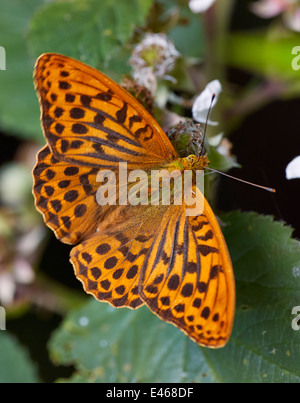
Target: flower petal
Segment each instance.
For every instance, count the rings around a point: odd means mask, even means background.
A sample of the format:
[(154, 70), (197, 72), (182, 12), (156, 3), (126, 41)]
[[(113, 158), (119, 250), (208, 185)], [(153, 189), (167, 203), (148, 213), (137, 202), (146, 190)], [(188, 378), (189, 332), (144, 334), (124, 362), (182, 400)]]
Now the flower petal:
[[(218, 97), (222, 90), (221, 84), (219, 80), (214, 80), (208, 84), (202, 92), (196, 99), (193, 105), (192, 110), (193, 119), (201, 123), (205, 123), (206, 121), (210, 106), (212, 107), (216, 104)], [(214, 122), (208, 119), (207, 123), (210, 125), (218, 125), (218, 122)], [(212, 103), (213, 94), (215, 94), (215, 97)]]
[(0, 298), (1, 304), (6, 305), (11, 304), (13, 301), (15, 291), (16, 287), (13, 277), (10, 273), (6, 272), (5, 271), (2, 275), (1, 273), (0, 282)]
[(295, 8), (297, 9), (293, 9), (289, 12), (285, 13), (283, 17), (286, 24), (288, 28), (296, 32), (300, 32), (300, 7)]
[(300, 156), (297, 156), (287, 165), (286, 170), (286, 177), (287, 179), (291, 179), (300, 178)]
[(14, 261), (14, 276), (15, 280), (17, 283), (26, 284), (30, 284), (34, 279), (34, 273), (32, 267), (24, 258), (20, 257), (16, 257)]
[(210, 8), (215, 1), (216, 0), (190, 0), (189, 3), (189, 8), (190, 8), (192, 12), (197, 13), (205, 12), (208, 8)]

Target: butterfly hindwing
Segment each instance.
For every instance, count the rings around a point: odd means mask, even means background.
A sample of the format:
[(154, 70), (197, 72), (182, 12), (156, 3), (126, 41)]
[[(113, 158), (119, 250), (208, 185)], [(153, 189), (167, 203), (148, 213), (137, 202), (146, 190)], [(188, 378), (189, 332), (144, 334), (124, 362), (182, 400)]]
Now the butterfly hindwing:
[[(109, 216), (106, 221), (100, 224), (95, 234), (88, 239), (72, 249), (71, 254), (71, 261), (74, 267), (75, 273), (78, 278), (83, 284), (85, 290), (99, 300), (104, 300), (117, 307), (124, 306), (135, 308), (143, 304), (139, 294), (140, 280), (141, 270), (158, 228), (158, 224), (157, 217), (162, 216), (165, 208), (158, 206), (158, 210), (155, 215), (150, 215), (147, 207), (143, 206), (137, 206), (134, 211), (129, 208), (125, 208), (115, 217)], [(105, 224), (112, 221), (114, 225)]]
[(232, 329), (235, 300), (235, 295), (233, 275), (230, 259), (224, 239), (219, 226), (206, 200), (203, 214), (195, 217), (186, 216), (185, 211), (176, 206), (171, 207), (159, 236), (155, 240), (148, 255), (142, 271), (141, 285), (139, 290), (141, 297), (151, 310), (164, 320), (173, 323), (186, 333), (195, 341), (201, 345), (213, 347), (222, 347), (227, 341)]
[(206, 201), (203, 214), (197, 217), (186, 216), (183, 206), (158, 207), (154, 213), (146, 210), (138, 214), (139, 220), (128, 216), (113, 230), (101, 228), (95, 235), (72, 250), (71, 259), (77, 276), (82, 282), (86, 291), (92, 294), (99, 300), (105, 300), (116, 306), (126, 306), (135, 308), (144, 303), (162, 319), (175, 325), (185, 332), (201, 346), (220, 347), (226, 343), (231, 332), (234, 306), (234, 285), (231, 265), (223, 257), (223, 252), (230, 259), (219, 225), (215, 218), (211, 221), (209, 206)]

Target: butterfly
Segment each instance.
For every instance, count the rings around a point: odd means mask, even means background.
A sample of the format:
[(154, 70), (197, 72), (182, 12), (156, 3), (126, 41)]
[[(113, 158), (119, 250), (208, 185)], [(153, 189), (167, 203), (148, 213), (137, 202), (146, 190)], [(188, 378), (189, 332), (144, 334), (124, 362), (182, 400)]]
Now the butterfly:
[(201, 346), (216, 348), (224, 346), (228, 340), (232, 330), (235, 307), (235, 285), (231, 259), (219, 224), (209, 204), (201, 193), (194, 187), (193, 194), (202, 199), (202, 214), (186, 215), (186, 203), (165, 205), (161, 203), (155, 205), (143, 204), (136, 205), (118, 203), (120, 196), (115, 204), (101, 204), (97, 203), (98, 172), (110, 171), (115, 174), (117, 191), (122, 188), (119, 167), (120, 163), (126, 163), (129, 174), (138, 168), (147, 172), (176, 166), (180, 171), (203, 169), (208, 161), (205, 156), (180, 158), (167, 136), (155, 120), (137, 100), (119, 85), (97, 70), (69, 57), (49, 52), (40, 56), (35, 65), (34, 81), (41, 108), (41, 122), (47, 144), (39, 152), (33, 174), (34, 179), (33, 192), (37, 210), (41, 212), (47, 226), (51, 228), (60, 241), (74, 245), (69, 256), (76, 276), (82, 283), (85, 291), (101, 301), (105, 301), (116, 307), (127, 307), (133, 309), (145, 305), (161, 319), (175, 325)]

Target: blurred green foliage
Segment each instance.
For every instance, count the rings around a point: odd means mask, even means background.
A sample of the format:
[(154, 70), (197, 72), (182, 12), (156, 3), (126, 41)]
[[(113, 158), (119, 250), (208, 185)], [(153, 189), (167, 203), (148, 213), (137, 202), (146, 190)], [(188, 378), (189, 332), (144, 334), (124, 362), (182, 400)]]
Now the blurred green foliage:
[(41, 3), (41, 0), (31, 0), (26, 3), (20, 0), (12, 0), (1, 4), (0, 21), (0, 40), (1, 44), (6, 50), (6, 71), (1, 71), (0, 78), (0, 120), (1, 130), (15, 135), (24, 138), (36, 140), (36, 139), (42, 139), (39, 120), (39, 108), (33, 85), (33, 72), (34, 60), (28, 49), (28, 34), (29, 24), (34, 13)]
[(115, 0), (107, 1), (87, 0), (73, 1), (71, 8), (69, 1), (47, 3), (36, 12), (31, 22), (29, 31), (30, 47), (35, 58), (46, 52), (55, 52), (70, 56), (82, 61), (109, 74), (123, 73), (128, 72), (127, 61), (130, 55), (130, 48), (125, 45), (133, 33), (133, 28), (143, 24), (152, 4), (152, 0), (133, 0), (128, 2)]
[(24, 347), (19, 344), (15, 337), (13, 337), (3, 331), (0, 334), (0, 347), (1, 351), (0, 360), (0, 383), (34, 383), (39, 382), (39, 379), (36, 366), (32, 362), (28, 353)]

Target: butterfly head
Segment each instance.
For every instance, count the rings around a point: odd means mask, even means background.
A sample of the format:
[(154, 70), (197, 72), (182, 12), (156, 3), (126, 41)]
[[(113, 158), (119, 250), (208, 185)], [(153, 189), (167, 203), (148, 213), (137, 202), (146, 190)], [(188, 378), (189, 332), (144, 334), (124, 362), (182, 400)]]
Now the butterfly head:
[(203, 155), (197, 156), (193, 154), (192, 154), (185, 158), (183, 158), (183, 163), (185, 167), (185, 169), (190, 169), (194, 171), (198, 170), (202, 170), (209, 165), (209, 161), (206, 155)]

